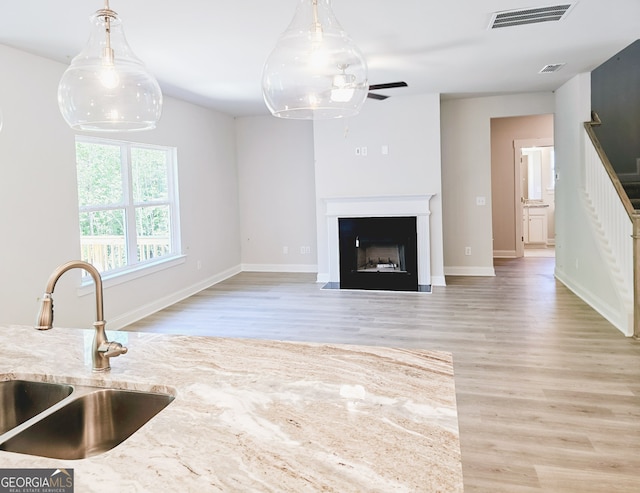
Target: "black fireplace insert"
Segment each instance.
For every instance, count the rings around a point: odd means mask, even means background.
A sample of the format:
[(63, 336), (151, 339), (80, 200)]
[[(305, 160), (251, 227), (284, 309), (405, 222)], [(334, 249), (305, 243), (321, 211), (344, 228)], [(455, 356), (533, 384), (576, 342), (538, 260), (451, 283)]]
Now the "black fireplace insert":
[(339, 218), (340, 289), (363, 289), (405, 291), (418, 291), (416, 217), (368, 217), (364, 218)]

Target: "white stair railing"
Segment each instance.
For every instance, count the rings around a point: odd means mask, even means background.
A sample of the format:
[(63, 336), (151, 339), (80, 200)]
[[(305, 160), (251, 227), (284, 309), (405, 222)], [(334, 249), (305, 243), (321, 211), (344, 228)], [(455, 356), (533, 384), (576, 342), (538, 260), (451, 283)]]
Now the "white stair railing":
[(594, 213), (597, 223), (596, 227), (600, 230), (603, 236), (605, 252), (620, 292), (620, 297), (623, 301), (628, 311), (628, 316), (633, 326), (634, 296), (634, 256), (633, 223), (630, 212), (630, 203), (618, 179), (603, 153), (601, 148), (597, 148), (593, 141), (594, 137), (593, 130), (585, 126), (586, 130), (584, 138), (585, 180), (584, 187), (585, 193)]

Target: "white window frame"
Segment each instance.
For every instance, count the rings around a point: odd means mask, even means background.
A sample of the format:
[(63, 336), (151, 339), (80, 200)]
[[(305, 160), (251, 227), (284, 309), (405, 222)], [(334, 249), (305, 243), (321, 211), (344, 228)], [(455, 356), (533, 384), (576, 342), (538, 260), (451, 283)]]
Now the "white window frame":
[[(116, 146), (120, 147), (123, 194), (123, 203), (101, 206), (78, 206), (78, 218), (81, 213), (100, 211), (123, 209), (125, 214), (126, 232), (127, 265), (119, 268), (101, 272), (102, 281), (106, 286), (119, 284), (184, 262), (185, 258), (181, 250), (181, 236), (179, 207), (178, 182), (177, 149), (173, 147), (80, 135), (76, 135), (75, 143), (83, 143)], [(135, 202), (133, 198), (131, 155), (132, 148), (139, 148), (166, 151), (167, 159), (167, 175), (168, 199), (160, 200), (145, 202)], [(142, 206), (165, 206), (169, 206), (171, 253), (156, 258), (138, 262), (137, 253), (137, 236), (135, 216), (136, 208)], [(82, 282), (81, 292), (91, 292), (82, 288), (86, 286), (91, 287), (93, 281), (85, 275)], [(79, 230), (79, 241), (81, 236)]]

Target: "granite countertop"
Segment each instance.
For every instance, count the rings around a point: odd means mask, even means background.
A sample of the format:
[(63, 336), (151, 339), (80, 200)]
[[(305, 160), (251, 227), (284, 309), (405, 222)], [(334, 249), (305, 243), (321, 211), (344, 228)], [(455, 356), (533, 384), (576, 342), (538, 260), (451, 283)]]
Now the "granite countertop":
[(55, 328), (44, 333), (25, 326), (0, 327), (3, 355), (0, 364), (0, 380), (19, 378), (172, 393), (176, 399), (127, 440), (103, 454), (80, 460), (60, 460), (0, 451), (2, 468), (74, 468), (76, 492), (219, 491), (229, 492), (462, 492), (463, 486), (452, 361), (450, 353), (357, 346), (312, 344), (108, 331), (109, 338), (125, 343), (130, 352), (111, 360), (112, 371), (106, 375), (92, 373), (90, 351), (93, 330)]

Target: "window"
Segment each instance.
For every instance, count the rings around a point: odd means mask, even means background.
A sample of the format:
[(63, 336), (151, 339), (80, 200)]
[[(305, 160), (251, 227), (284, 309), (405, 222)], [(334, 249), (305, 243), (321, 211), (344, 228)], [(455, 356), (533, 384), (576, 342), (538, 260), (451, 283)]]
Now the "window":
[(76, 141), (76, 156), (81, 248), (81, 259), (92, 264), (102, 273), (112, 273), (123, 272), (180, 254), (176, 168), (176, 149), (172, 148), (77, 136)]

